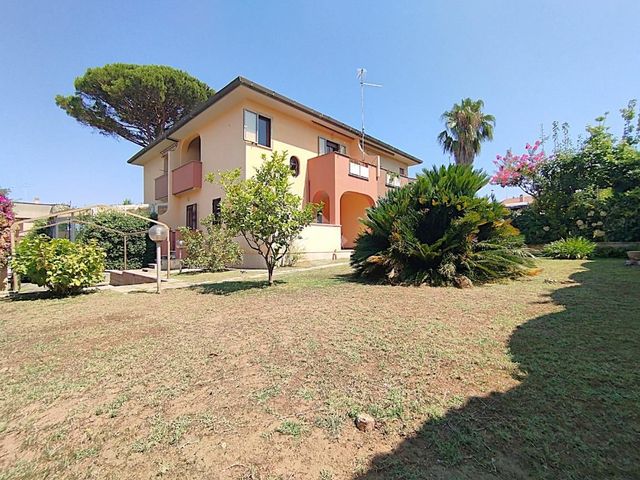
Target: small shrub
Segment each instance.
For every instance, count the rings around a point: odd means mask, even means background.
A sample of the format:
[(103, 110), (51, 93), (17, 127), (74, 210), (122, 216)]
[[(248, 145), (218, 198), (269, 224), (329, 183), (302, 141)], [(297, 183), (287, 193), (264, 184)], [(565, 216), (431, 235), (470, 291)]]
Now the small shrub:
[(570, 238), (558, 240), (550, 243), (545, 246), (542, 251), (543, 256), (560, 259), (583, 259), (587, 258), (593, 254), (596, 247), (595, 243), (582, 237), (570, 237)]
[(607, 246), (597, 245), (594, 251), (592, 256), (598, 258), (627, 258), (627, 252), (634, 250), (640, 250), (640, 244), (635, 244), (625, 247)]
[(185, 255), (184, 265), (189, 268), (201, 268), (208, 271), (219, 271), (223, 270), (228, 266), (239, 262), (242, 258), (242, 251), (238, 243), (236, 242), (228, 229), (221, 225), (214, 223), (212, 214), (202, 220), (202, 224), (205, 226), (206, 232), (202, 232), (198, 230), (191, 230), (185, 227), (179, 229), (181, 238), (184, 243)]
[(16, 255), (12, 262), (12, 268), (20, 275), (28, 277), (31, 281), (40, 286), (44, 286), (55, 293), (60, 295), (76, 293), (86, 287), (94, 286), (103, 280), (105, 261), (105, 252), (94, 241), (87, 244), (75, 243), (65, 239), (50, 239), (45, 236), (25, 237), (18, 245), (16, 249)]

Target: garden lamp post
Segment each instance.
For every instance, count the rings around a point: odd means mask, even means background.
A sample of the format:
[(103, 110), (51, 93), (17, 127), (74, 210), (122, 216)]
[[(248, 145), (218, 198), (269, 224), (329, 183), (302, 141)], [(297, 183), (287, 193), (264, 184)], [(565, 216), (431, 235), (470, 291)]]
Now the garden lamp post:
[[(161, 243), (167, 239), (168, 234), (167, 230), (164, 226), (160, 225), (153, 225), (148, 231), (148, 235), (151, 240), (155, 242), (156, 246), (156, 271), (157, 289), (157, 293), (160, 293), (161, 285)], [(168, 260), (169, 263), (169, 257)]]

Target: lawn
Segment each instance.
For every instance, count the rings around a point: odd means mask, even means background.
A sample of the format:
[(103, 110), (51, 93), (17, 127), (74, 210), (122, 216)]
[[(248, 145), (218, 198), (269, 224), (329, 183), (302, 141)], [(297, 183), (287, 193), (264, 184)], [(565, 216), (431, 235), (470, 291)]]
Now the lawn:
[[(154, 293), (99, 292), (66, 299), (0, 300), (0, 479), (82, 478), (332, 479), (511, 478), (640, 478), (640, 308), (640, 268), (624, 267), (620, 260), (578, 261), (542, 261), (538, 277), (468, 289), (396, 287), (363, 284), (352, 281), (345, 266), (287, 274), (271, 289), (256, 279)], [(378, 419), (375, 431), (362, 434), (353, 425), (353, 415), (366, 411)]]

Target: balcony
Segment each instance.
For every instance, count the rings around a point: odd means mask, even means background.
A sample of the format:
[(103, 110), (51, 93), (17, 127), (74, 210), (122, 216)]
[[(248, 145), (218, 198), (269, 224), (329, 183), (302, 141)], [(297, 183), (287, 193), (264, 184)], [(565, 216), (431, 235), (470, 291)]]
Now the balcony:
[(195, 189), (202, 187), (202, 162), (196, 161), (192, 161), (173, 170), (172, 173), (172, 194), (176, 195)]
[(360, 220), (365, 214), (366, 209), (374, 204), (378, 196), (378, 189), (377, 168), (370, 157), (364, 159), (370, 161), (364, 162), (338, 153), (332, 152), (308, 160), (308, 201), (322, 204), (321, 218), (323, 223), (341, 226), (341, 247), (351, 247), (362, 227)]
[(339, 199), (343, 192), (352, 192), (366, 195), (374, 201), (377, 197), (377, 184), (376, 167), (373, 163), (365, 162), (334, 152), (309, 159), (308, 166), (309, 185), (312, 202), (314, 195), (318, 192), (326, 192), (328, 195)]
[(395, 189), (404, 186), (414, 180), (404, 175), (389, 171), (385, 169), (381, 169), (381, 173), (378, 182), (378, 196), (381, 197), (385, 196), (390, 189)]
[(401, 180), (399, 174), (396, 174), (392, 172), (387, 171), (385, 177), (385, 185), (388, 187), (395, 188), (399, 188), (401, 185)]
[(155, 200), (165, 200), (168, 196), (168, 173), (163, 175), (155, 179), (155, 194), (154, 196)]

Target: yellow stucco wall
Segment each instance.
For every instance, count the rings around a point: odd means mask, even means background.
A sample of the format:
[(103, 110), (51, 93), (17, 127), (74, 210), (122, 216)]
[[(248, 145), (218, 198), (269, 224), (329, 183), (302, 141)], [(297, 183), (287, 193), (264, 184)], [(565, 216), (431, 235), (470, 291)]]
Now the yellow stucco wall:
[[(244, 94), (229, 102), (206, 121), (190, 122), (198, 125), (181, 136), (179, 143), (168, 154), (169, 187), (168, 210), (158, 218), (175, 229), (186, 224), (186, 206), (194, 203), (198, 205), (198, 221), (212, 213), (212, 199), (223, 196), (221, 186), (203, 181), (202, 188), (175, 195), (171, 194), (171, 171), (193, 159), (193, 152), (188, 152), (188, 146), (195, 137), (200, 136), (201, 156), (203, 176), (210, 172), (217, 173), (239, 167), (244, 177), (251, 176), (262, 162), (262, 155), (270, 156), (273, 151), (287, 151), (289, 157), (295, 155), (300, 161), (300, 174), (291, 180), (293, 192), (301, 196), (303, 202), (310, 201), (308, 189), (307, 160), (318, 156), (319, 137), (344, 145), (348, 156), (359, 160), (362, 155), (358, 146), (359, 138), (352, 134), (344, 134), (317, 124), (310, 116), (290, 109), (277, 102), (252, 94)], [(340, 227), (311, 226), (305, 232), (299, 246), (302, 250), (331, 252), (340, 248)], [(271, 148), (263, 147), (244, 140), (244, 113), (245, 109), (271, 118)], [(144, 162), (144, 199), (146, 203), (155, 204), (155, 179), (163, 174), (163, 156), (159, 154)], [(371, 149), (367, 161), (373, 163), (378, 155), (382, 168), (399, 173), (401, 166), (407, 173), (409, 165), (378, 149)], [(245, 260), (245, 266), (259, 266), (260, 261)]]
[(144, 189), (143, 198), (144, 203), (149, 204), (156, 203), (155, 196), (155, 179), (163, 174), (163, 159), (161, 155), (157, 155), (145, 163), (143, 175)]
[[(193, 159), (191, 153), (187, 151), (187, 147), (192, 140), (199, 135), (201, 142), (201, 160), (203, 164), (203, 176), (210, 172), (216, 173), (240, 167), (244, 164), (245, 146), (242, 137), (243, 133), (241, 117), (242, 109), (240, 105), (235, 105), (216, 116), (215, 120), (208, 123), (181, 141), (175, 150), (169, 152), (169, 171), (173, 170)], [(203, 180), (202, 188), (177, 195), (169, 195), (169, 203), (167, 212), (158, 219), (173, 227), (184, 226), (186, 221), (186, 206), (192, 204), (198, 204), (198, 221), (212, 213), (212, 200), (223, 195), (222, 189), (218, 183), (210, 183)], [(168, 184), (171, 193), (171, 177)], [(151, 185), (151, 192), (155, 186)], [(145, 172), (148, 167), (145, 163)]]

